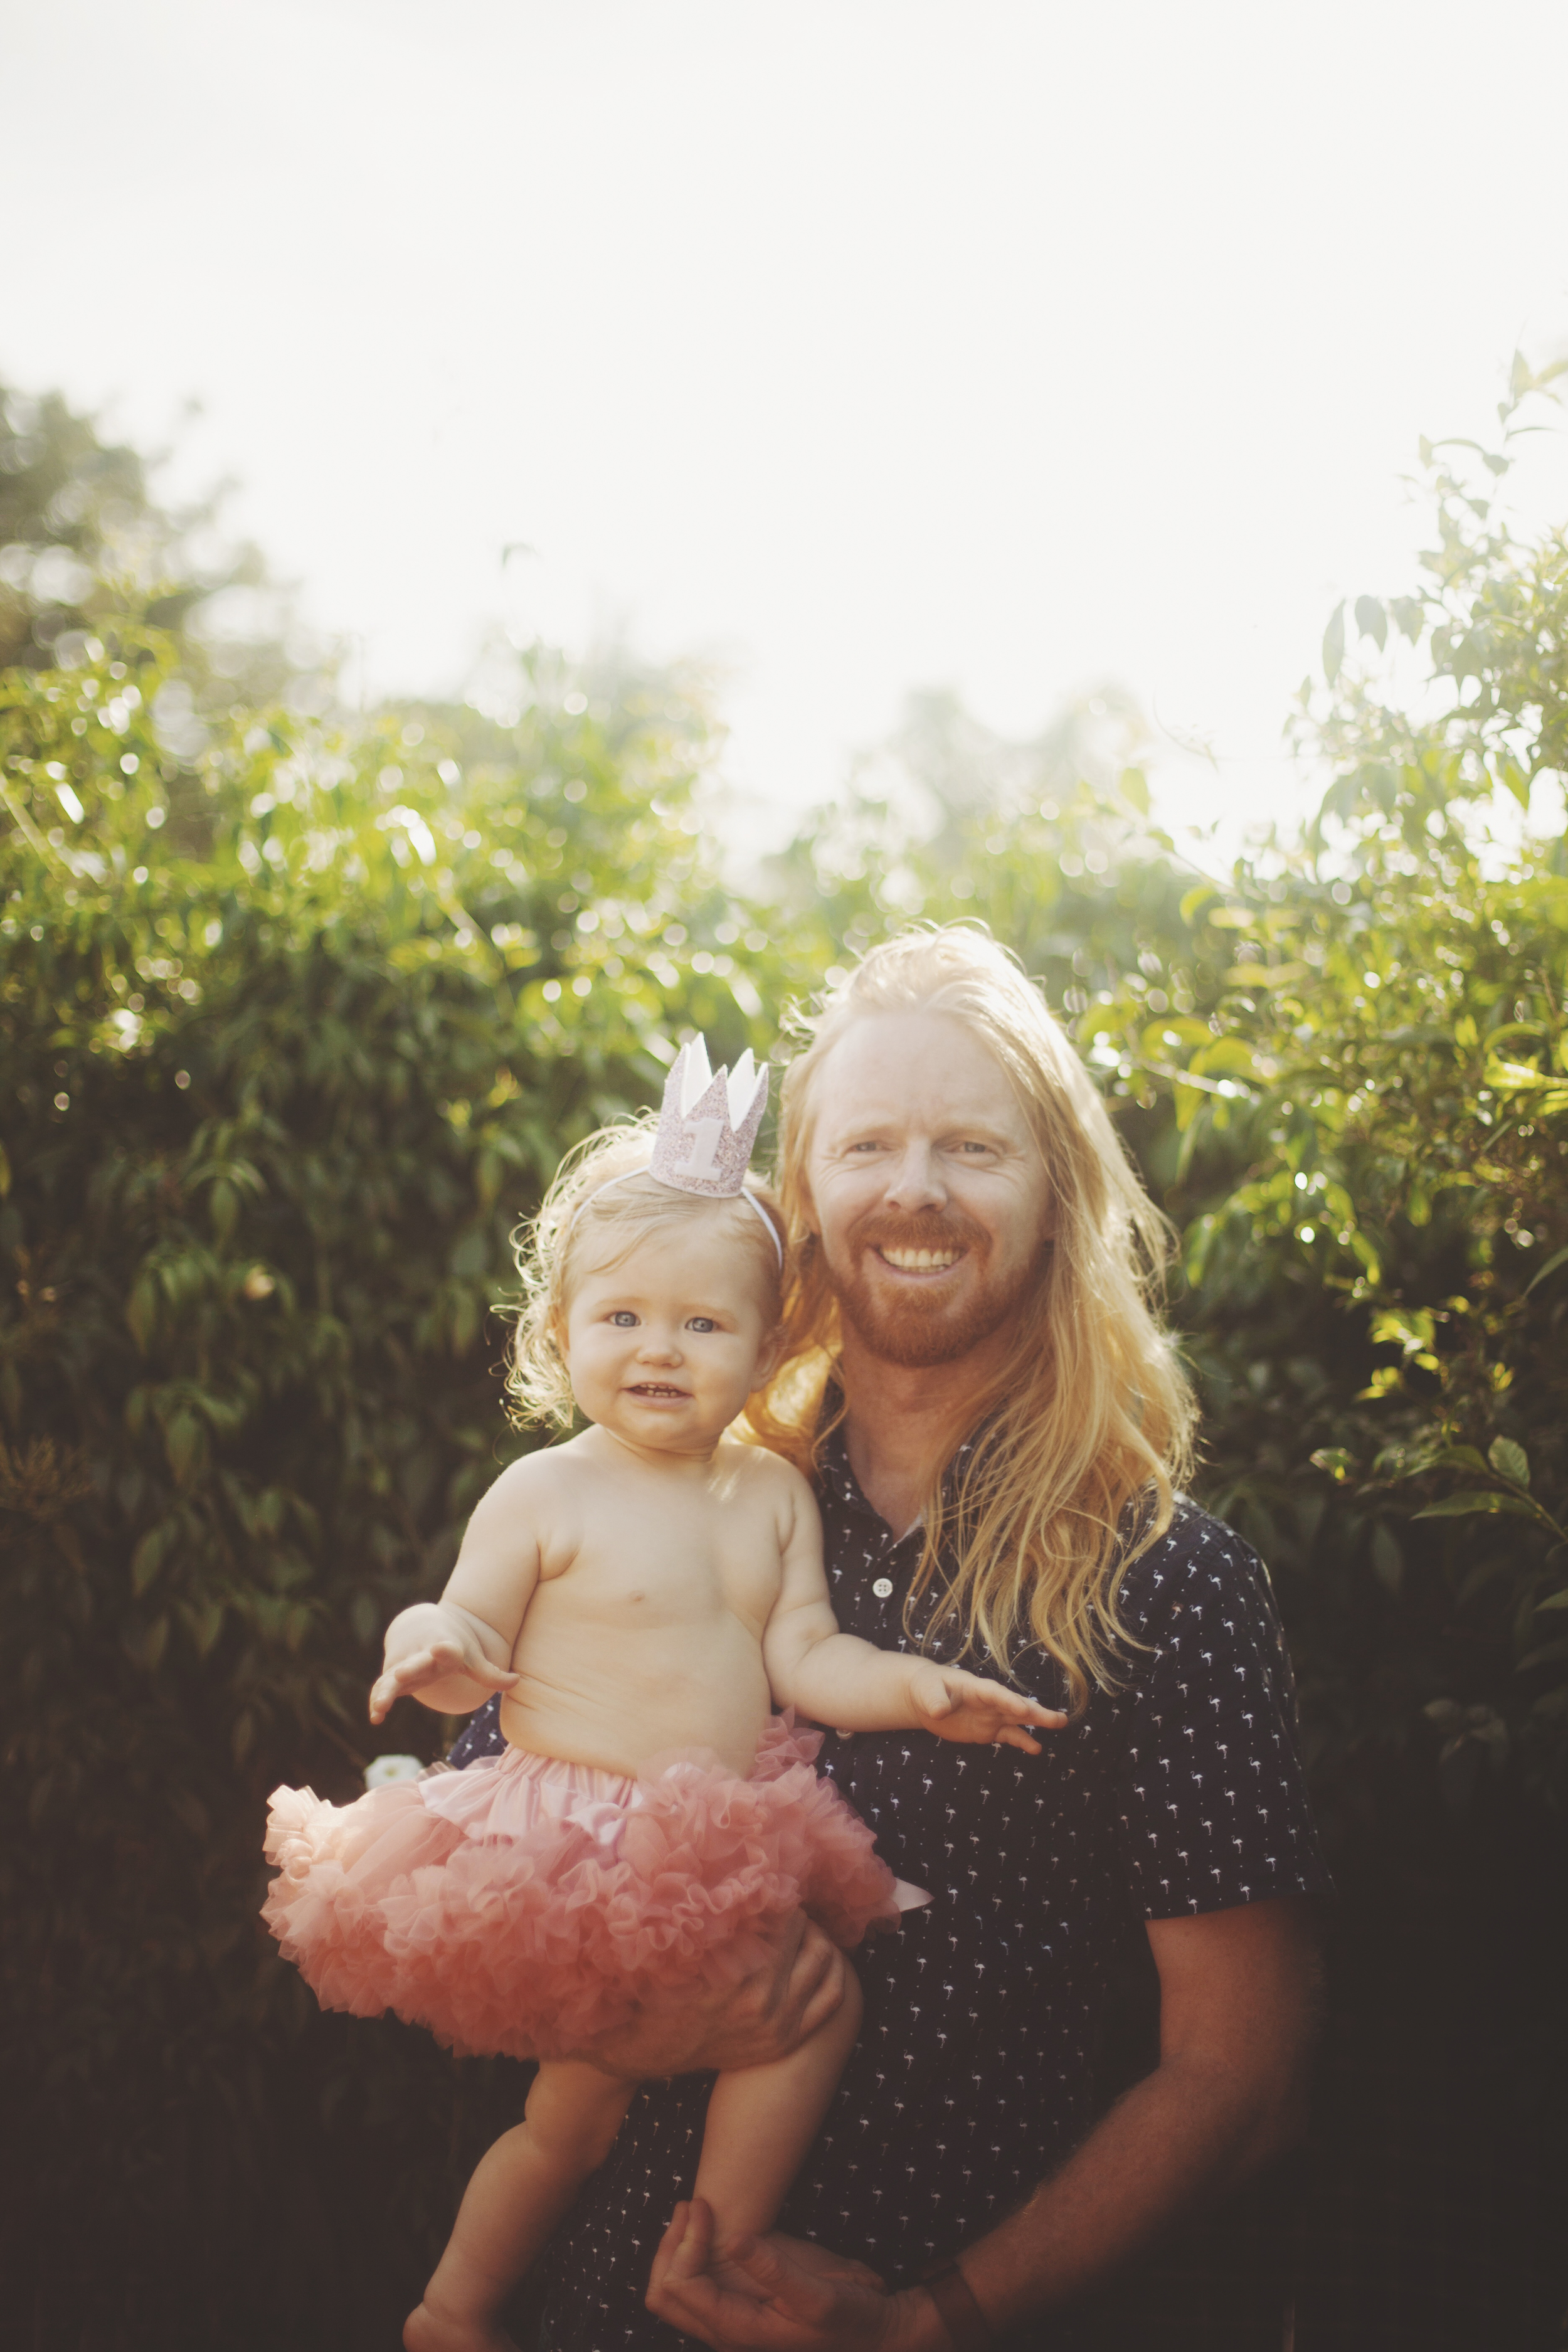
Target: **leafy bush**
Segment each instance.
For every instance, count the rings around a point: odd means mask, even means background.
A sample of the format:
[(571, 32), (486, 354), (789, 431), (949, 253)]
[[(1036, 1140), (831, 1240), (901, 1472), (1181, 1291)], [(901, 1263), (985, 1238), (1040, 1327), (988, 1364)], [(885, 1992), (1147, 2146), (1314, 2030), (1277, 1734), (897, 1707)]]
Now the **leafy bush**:
[[(1296, 1658), (1315, 1783), (1347, 1895), (1322, 2232), (1366, 2226), (1375, 2098), (1402, 2116), (1395, 2197), (1421, 2137), (1448, 2132), (1447, 2176), (1525, 2213), (1563, 2059), (1552, 1973), (1567, 1703), (1563, 1317), (1568, 1311), (1568, 858), (1524, 823), (1532, 783), (1562, 777), (1568, 729), (1568, 559), (1562, 536), (1517, 544), (1495, 499), (1503, 448), (1434, 465), (1439, 540), (1417, 593), (1336, 616), (1297, 727), (1332, 780), (1315, 828), (1206, 873), (1151, 825), (1137, 713), (1108, 690), (1030, 744), (1007, 744), (937, 697), (745, 896), (724, 887), (707, 843), (702, 787), (716, 736), (699, 680), (526, 658), (475, 709), (414, 705), (341, 724), (242, 698), (194, 633), (200, 580), (177, 579), (174, 636), (138, 621), (133, 581), (74, 581), (70, 610), (12, 603), (24, 659), (0, 684), (0, 1482), (7, 1775), (0, 1834), (8, 2112), (33, 2163), (1, 2226), (39, 2346), (390, 2341), (479, 2145), (517, 2097), (508, 2069), (458, 2066), (397, 2025), (323, 2019), (258, 1928), (260, 1814), (279, 1779), (349, 1794), (373, 1747), (435, 1751), (441, 1727), (412, 1705), (371, 1741), (363, 1698), (386, 1615), (441, 1580), (472, 1498), (512, 1448), (496, 1379), (510, 1231), (572, 1140), (657, 1094), (670, 1037), (699, 1024), (727, 1052), (771, 1044), (783, 998), (911, 918), (979, 917), (1016, 949), (1075, 1031), (1184, 1245), (1175, 1304), (1207, 1405), (1203, 1496), (1258, 1541), (1275, 1571)], [(77, 488), (104, 470), (68, 415), (45, 412), (3, 523), (26, 554), (27, 598), (48, 545), (105, 570)], [(1481, 2086), (1434, 2070), (1433, 2049), (1480, 2053)], [(93, 2262), (69, 2258), (82, 2212), (96, 2216)]]
[[(96, 2276), (107, 2340), (144, 2341), (256, 2266), (292, 2165), (279, 2160), (282, 2116), (295, 2116), (300, 2161), (330, 2211), (331, 2135), (299, 2123), (301, 2101), (353, 2137), (401, 2086), (416, 2139), (448, 2070), (392, 2029), (347, 2039), (319, 2018), (258, 1930), (258, 1828), (267, 1790), (283, 1778), (352, 1790), (374, 1744), (435, 1749), (440, 1727), (413, 1706), (373, 1744), (363, 1701), (385, 1617), (444, 1579), (468, 1508), (510, 1449), (496, 1376), (510, 1233), (571, 1141), (658, 1094), (671, 1027), (694, 1020), (735, 1051), (756, 992), (708, 930), (732, 927), (693, 841), (692, 793), (708, 752), (703, 712), (665, 679), (586, 696), (540, 664), (531, 710), (509, 734), (464, 720), (465, 764), (445, 751), (439, 721), (386, 720), (347, 737), (283, 715), (205, 721), (200, 743), (161, 725), (171, 646), (125, 629), (70, 673), (13, 671), (0, 694), (0, 777), (11, 822), (0, 840), (0, 1085), (8, 1106), (0, 1230), (8, 1277), (0, 1311), (0, 1505), (8, 1516), (3, 1694), (9, 1770), (1, 1871), (13, 2123), (38, 2150), (37, 2198), (117, 2213)], [(258, 2340), (299, 2333), (318, 2276), (257, 2307)], [(59, 2263), (39, 2290), (50, 2327), (79, 2323), (80, 2271)], [(406, 2142), (403, 2199), (426, 2179), (426, 2231), (440, 2222), (442, 2185)], [(150, 2226), (172, 2195), (181, 2226)], [(12, 2226), (37, 2230), (25, 2197)]]

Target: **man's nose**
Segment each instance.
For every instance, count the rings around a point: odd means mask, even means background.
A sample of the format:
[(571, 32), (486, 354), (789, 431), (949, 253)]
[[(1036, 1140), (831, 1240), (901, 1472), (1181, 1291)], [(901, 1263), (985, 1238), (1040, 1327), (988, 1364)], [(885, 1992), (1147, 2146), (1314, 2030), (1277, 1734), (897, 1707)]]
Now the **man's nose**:
[(889, 1204), (909, 1213), (947, 1204), (948, 1193), (939, 1157), (931, 1144), (921, 1140), (907, 1143), (894, 1165), (886, 1197)]

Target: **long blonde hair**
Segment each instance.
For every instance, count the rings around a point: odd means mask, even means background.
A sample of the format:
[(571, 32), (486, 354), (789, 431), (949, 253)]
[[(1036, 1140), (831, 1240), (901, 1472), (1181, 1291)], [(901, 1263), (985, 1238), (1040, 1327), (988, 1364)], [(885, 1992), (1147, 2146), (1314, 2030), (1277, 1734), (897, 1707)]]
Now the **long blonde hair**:
[(820, 1070), (850, 1024), (876, 1013), (938, 1013), (964, 1023), (1001, 1066), (1031, 1128), (1051, 1181), (1053, 1232), (1005, 1361), (975, 1394), (966, 1436), (974, 1440), (951, 1487), (939, 1474), (924, 1501), (924, 1550), (905, 1615), (935, 1586), (928, 1635), (949, 1624), (1003, 1664), (1029, 1639), (1060, 1663), (1076, 1711), (1092, 1684), (1113, 1687), (1128, 1639), (1117, 1603), (1125, 1568), (1170, 1525), (1174, 1490), (1190, 1465), (1194, 1408), (1190, 1385), (1157, 1318), (1171, 1230), (1144, 1192), (1079, 1055), (1016, 961), (980, 929), (958, 925), (910, 931), (874, 948), (815, 1014), (795, 1017), (802, 1045), (784, 1076), (777, 1188), (793, 1242), (780, 1369), (747, 1410), (755, 1437), (810, 1470), (837, 1417), (823, 1410), (839, 1351), (838, 1308), (814, 1231), (808, 1169)]
[(769, 1191), (752, 1179), (747, 1188), (781, 1236), (776, 1251), (762, 1221), (739, 1199), (695, 1195), (660, 1183), (647, 1173), (658, 1126), (657, 1115), (649, 1111), (637, 1119), (595, 1132), (566, 1155), (536, 1216), (517, 1236), (517, 1264), (521, 1284), (507, 1381), (516, 1421), (570, 1428), (575, 1409), (562, 1338), (574, 1281), (586, 1264), (599, 1269), (616, 1264), (651, 1234), (700, 1222), (716, 1238), (732, 1240), (752, 1257), (766, 1323), (775, 1323), (782, 1301), (782, 1213)]

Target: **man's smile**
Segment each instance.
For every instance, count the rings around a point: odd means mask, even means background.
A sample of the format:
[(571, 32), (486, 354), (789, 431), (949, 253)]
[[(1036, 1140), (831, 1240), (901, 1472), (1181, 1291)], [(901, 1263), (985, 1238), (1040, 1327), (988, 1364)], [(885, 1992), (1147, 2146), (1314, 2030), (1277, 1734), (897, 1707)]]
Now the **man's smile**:
[(878, 1245), (874, 1252), (883, 1263), (902, 1273), (927, 1274), (947, 1271), (968, 1253), (962, 1248), (912, 1248), (890, 1245)]

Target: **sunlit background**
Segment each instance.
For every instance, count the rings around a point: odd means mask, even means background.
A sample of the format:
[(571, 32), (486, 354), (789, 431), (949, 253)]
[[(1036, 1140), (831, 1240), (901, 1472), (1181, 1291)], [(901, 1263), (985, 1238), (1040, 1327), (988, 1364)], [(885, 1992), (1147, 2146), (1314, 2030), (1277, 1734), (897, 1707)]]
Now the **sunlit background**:
[[(1407, 586), (1422, 518), (1404, 489), (1420, 434), (1485, 433), (1516, 342), (1538, 362), (1568, 346), (1568, 231), (1562, 140), (1568, 17), (1559, 0), (1252, 6), (933, 0), (138, 0), (5, 7), (0, 193), (13, 224), (0, 322), (0, 373), (26, 390), (58, 385), (118, 432), (174, 448), (166, 491), (236, 478), (229, 520), (257, 539), (317, 623), (346, 642), (352, 695), (459, 688), (496, 623), (577, 646), (620, 631), (654, 656), (702, 655), (721, 672), (733, 828), (776, 839), (893, 726), (911, 688), (950, 686), (993, 728), (1029, 735), (1068, 698), (1119, 680), (1151, 716), (1157, 803), (1173, 824), (1289, 815), (1305, 789), (1282, 753), (1280, 721), (1340, 594)], [(1520, 487), (1527, 510), (1568, 504), (1563, 452), (1547, 442)]]

